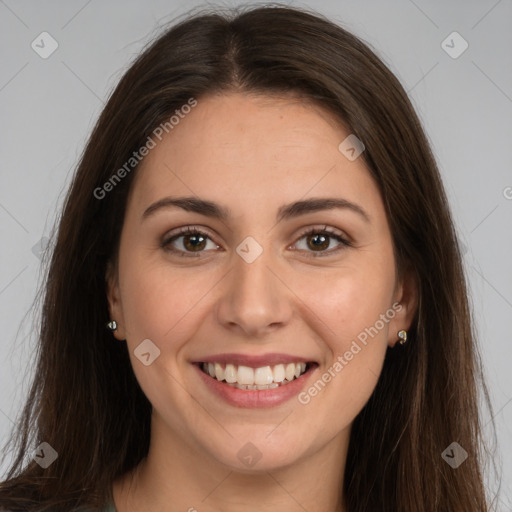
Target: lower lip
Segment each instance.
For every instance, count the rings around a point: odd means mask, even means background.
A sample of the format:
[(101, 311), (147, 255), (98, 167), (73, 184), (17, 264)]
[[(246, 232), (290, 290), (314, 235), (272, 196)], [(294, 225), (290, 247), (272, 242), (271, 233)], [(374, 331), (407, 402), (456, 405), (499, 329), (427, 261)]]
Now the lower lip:
[(308, 380), (318, 367), (318, 365), (313, 365), (303, 374), (289, 383), (272, 389), (264, 390), (243, 390), (230, 386), (224, 382), (221, 382), (202, 371), (199, 364), (194, 364), (201, 378), (208, 388), (231, 405), (241, 408), (265, 408), (277, 406), (298, 395), (305, 386)]

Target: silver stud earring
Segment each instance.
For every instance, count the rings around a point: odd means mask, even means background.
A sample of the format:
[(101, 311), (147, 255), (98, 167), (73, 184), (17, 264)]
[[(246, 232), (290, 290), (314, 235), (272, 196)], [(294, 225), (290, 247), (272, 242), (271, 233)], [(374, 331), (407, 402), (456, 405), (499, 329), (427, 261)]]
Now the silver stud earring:
[(407, 331), (403, 330), (400, 330), (398, 333), (398, 337), (400, 338), (399, 342), (402, 346), (403, 345), (407, 342)]
[(114, 320), (113, 320), (106, 324), (106, 327), (113, 332), (113, 331), (117, 330), (117, 322)]

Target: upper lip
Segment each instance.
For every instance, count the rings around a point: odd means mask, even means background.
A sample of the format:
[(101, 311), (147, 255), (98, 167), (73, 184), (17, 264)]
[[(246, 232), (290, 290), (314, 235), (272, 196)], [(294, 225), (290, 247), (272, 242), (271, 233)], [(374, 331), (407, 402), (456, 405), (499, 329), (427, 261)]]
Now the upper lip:
[(241, 365), (249, 367), (256, 368), (267, 366), (274, 366), (279, 364), (283, 364), (303, 362), (305, 363), (316, 362), (312, 359), (290, 354), (277, 353), (258, 355), (248, 355), (236, 353), (224, 353), (205, 357), (199, 360), (193, 362), (197, 364), (206, 362), (207, 363), (232, 364), (237, 365)]

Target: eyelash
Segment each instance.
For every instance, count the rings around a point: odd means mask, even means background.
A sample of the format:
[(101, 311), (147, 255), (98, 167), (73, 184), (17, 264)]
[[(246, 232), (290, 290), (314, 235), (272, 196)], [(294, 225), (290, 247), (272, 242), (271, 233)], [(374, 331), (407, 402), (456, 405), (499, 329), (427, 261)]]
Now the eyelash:
[[(331, 238), (333, 238), (342, 244), (335, 249), (317, 252), (313, 251), (305, 251), (309, 253), (307, 257), (315, 258), (329, 256), (342, 250), (348, 247), (352, 247), (352, 244), (347, 240), (326, 226), (323, 229), (313, 228), (307, 230), (298, 237), (297, 241), (307, 236), (318, 235), (327, 235)], [(168, 237), (163, 240), (161, 246), (165, 250), (177, 254), (181, 257), (199, 257), (202, 251), (198, 251), (197, 253), (192, 253), (189, 251), (185, 251), (174, 248), (169, 244), (182, 236), (191, 235), (199, 235), (204, 236), (213, 241), (211, 237), (205, 232), (198, 229), (193, 226), (188, 226), (188, 227)]]

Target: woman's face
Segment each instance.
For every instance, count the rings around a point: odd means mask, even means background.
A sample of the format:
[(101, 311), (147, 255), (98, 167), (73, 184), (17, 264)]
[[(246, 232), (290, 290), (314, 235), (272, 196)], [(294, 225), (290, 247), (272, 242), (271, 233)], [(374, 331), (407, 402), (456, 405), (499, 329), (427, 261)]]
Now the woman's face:
[[(135, 375), (153, 407), (152, 443), (159, 442), (159, 450), (188, 451), (238, 470), (269, 470), (289, 465), (328, 449), (335, 452), (346, 447), (351, 424), (370, 397), (379, 377), (387, 347), (396, 344), (398, 330), (408, 328), (413, 314), (411, 283), (397, 281), (391, 235), (380, 193), (351, 139), (340, 145), (351, 133), (342, 130), (326, 112), (300, 101), (232, 94), (204, 97), (145, 157), (130, 191), (121, 239), (117, 273), (108, 274), (110, 314), (119, 326), (115, 337), (126, 339)], [(221, 382), (203, 372), (203, 362), (209, 362)], [(236, 389), (235, 382), (265, 387), (258, 389)], [(297, 380), (294, 371), (303, 372), (305, 362), (307, 371)], [(170, 204), (170, 200), (181, 200), (181, 206)], [(329, 209), (328, 199), (338, 203)]]

